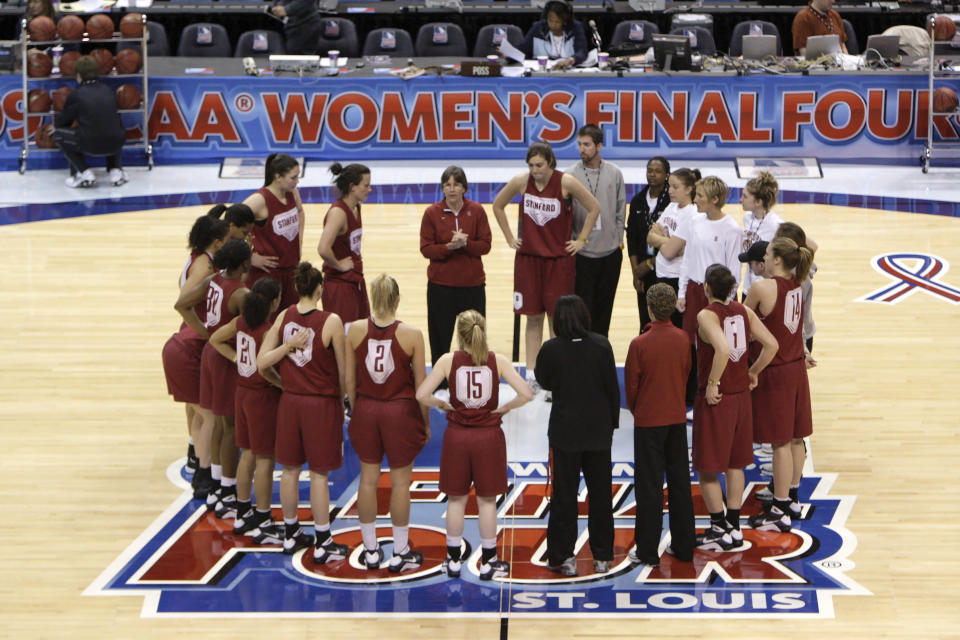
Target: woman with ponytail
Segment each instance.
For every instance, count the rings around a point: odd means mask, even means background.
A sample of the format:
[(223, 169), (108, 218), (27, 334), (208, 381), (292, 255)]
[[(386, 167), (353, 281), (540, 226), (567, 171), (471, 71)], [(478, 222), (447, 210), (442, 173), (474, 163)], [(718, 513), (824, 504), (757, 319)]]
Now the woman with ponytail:
[[(506, 357), (488, 350), (484, 317), (474, 309), (458, 314), (456, 328), (459, 350), (443, 355), (416, 392), (416, 398), (422, 405), (447, 411), (447, 426), (444, 434), (440, 466), (439, 489), (448, 495), (446, 520), (447, 536), (447, 557), (443, 565), (449, 577), (459, 577), (463, 558), (463, 538), (465, 509), (471, 485), (477, 490), (478, 522), (482, 551), (479, 578), (486, 581), (509, 574), (509, 563), (497, 559), (497, 511), (496, 498), (507, 490), (507, 466), (505, 438), (500, 426), (504, 414), (531, 401), (534, 394)], [(501, 377), (515, 390), (516, 396), (501, 406), (499, 402), (499, 381)], [(449, 382), (450, 403), (431, 395), (445, 378)]]
[[(280, 301), (280, 284), (271, 277), (259, 279), (244, 298), (242, 313), (211, 335), (210, 345), (226, 358), (237, 365), (237, 387), (235, 399), (235, 433), (236, 445), (242, 452), (237, 472), (235, 535), (253, 535), (255, 543), (276, 542), (258, 534), (261, 526), (270, 522), (273, 479), (277, 408), (280, 396), (280, 378), (272, 367), (265, 369), (263, 376), (259, 373), (256, 362), (257, 353), (266, 332), (270, 327), (269, 317), (276, 312)], [(251, 482), (255, 488), (256, 508), (251, 506)]]
[(416, 403), (415, 391), (425, 378), (425, 350), (423, 333), (418, 329), (395, 318), (401, 295), (395, 278), (382, 273), (372, 281), (370, 289), (373, 313), (370, 318), (352, 323), (347, 334), (345, 387), (353, 410), (349, 426), (350, 441), (361, 462), (361, 473), (358, 497), (358, 515), (365, 552), (361, 562), (369, 569), (379, 569), (384, 556), (376, 535), (377, 495), (382, 459), (386, 456), (390, 471), (390, 515), (393, 528), (393, 554), (387, 567), (394, 573), (417, 568), (422, 564), (422, 554), (409, 547), (410, 481), (414, 460), (429, 438), (429, 409)]
[(253, 232), (253, 250), (252, 267), (247, 277), (247, 285), (251, 286), (259, 279), (269, 275), (280, 282), (282, 290), (281, 307), (297, 303), (298, 297), (294, 281), (294, 272), (300, 262), (305, 226), (305, 213), (297, 187), (301, 168), (294, 158), (286, 154), (269, 154), (266, 162), (264, 186), (248, 197), (243, 203), (254, 213), (256, 227)]
[(773, 500), (764, 513), (750, 519), (754, 529), (789, 531), (793, 520), (801, 515), (798, 492), (805, 456), (804, 438), (812, 434), (812, 413), (802, 328), (804, 315), (801, 283), (806, 279), (811, 268), (813, 255), (809, 249), (785, 237), (776, 237), (768, 244), (764, 258), (766, 278), (755, 282), (748, 293), (745, 305), (754, 311), (780, 344), (777, 354), (760, 376), (758, 385), (751, 392), (752, 401), (754, 441), (773, 444)]

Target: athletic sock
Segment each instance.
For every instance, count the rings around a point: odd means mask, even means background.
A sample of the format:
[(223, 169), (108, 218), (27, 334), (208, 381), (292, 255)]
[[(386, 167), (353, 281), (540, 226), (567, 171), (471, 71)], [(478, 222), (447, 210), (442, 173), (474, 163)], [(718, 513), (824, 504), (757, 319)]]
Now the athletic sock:
[(227, 476), (222, 476), (221, 481), (221, 485), (224, 487), (229, 487), (234, 486), (238, 483), (236, 477), (231, 478), (225, 477)]
[(360, 522), (360, 527), (364, 548), (369, 551), (376, 551), (378, 544), (376, 530), (376, 522), (364, 523)]
[(740, 513), (741, 509), (739, 508), (735, 509), (729, 508), (728, 507), (726, 515), (726, 522), (730, 524), (733, 529), (738, 530), (740, 529)]
[(237, 513), (239, 518), (243, 518), (251, 509), (251, 500), (243, 501), (237, 500)]
[(296, 534), (300, 527), (299, 523), (298, 518), (288, 519), (284, 519), (285, 526), (285, 530), (286, 538), (293, 538)]
[(455, 544), (451, 545), (450, 542), (450, 538), (448, 537), (447, 553), (450, 558), (455, 561), (459, 561), (461, 557), (461, 546), (459, 542)]
[(721, 529), (726, 529), (725, 522), (724, 512), (720, 511), (722, 512), (710, 513), (711, 524)]
[(394, 541), (393, 545), (394, 555), (400, 555), (409, 550), (408, 534), (409, 530), (409, 526), (393, 526), (393, 535)]
[(774, 499), (773, 504), (775, 506), (784, 514), (789, 514), (790, 512), (789, 506), (791, 502), (789, 498), (785, 500)]
[(220, 483), (222, 476), (222, 465), (215, 464), (211, 464), (211, 470), (212, 478)]
[(330, 525), (328, 522), (327, 524), (314, 526), (317, 546), (325, 544), (332, 539), (330, 531)]
[(264, 510), (257, 508), (256, 510), (257, 514), (265, 514), (269, 515), (271, 512), (271, 510), (269, 508)]
[(795, 485), (790, 487), (789, 493), (790, 500), (794, 502), (799, 502), (799, 485)]
[(489, 564), (497, 559), (497, 552), (496, 547), (483, 547), (481, 551), (482, 551), (482, 564)]

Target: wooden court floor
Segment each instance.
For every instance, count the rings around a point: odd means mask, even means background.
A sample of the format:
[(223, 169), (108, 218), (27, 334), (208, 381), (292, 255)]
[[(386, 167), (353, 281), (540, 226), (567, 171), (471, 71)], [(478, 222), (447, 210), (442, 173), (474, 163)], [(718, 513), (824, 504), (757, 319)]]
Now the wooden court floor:
[[(179, 494), (164, 476), (168, 464), (184, 454), (184, 411), (167, 397), (160, 362), (160, 348), (179, 323), (173, 308), (187, 230), (201, 208), (183, 208), (77, 218), (3, 227), (0, 236), (0, 270), (3, 274), (0, 333), (0, 432), (2, 436), (0, 499), (0, 636), (22, 638), (169, 638), (190, 633), (210, 639), (267, 633), (280, 638), (499, 638), (498, 620), (333, 620), (141, 619), (141, 597), (84, 597), (80, 594)], [(510, 638), (740, 637), (819, 638), (960, 638), (955, 594), (960, 588), (957, 533), (960, 529), (960, 500), (951, 480), (960, 454), (956, 384), (960, 376), (959, 307), (921, 291), (891, 306), (854, 302), (890, 282), (868, 264), (873, 255), (901, 251), (931, 253), (960, 266), (960, 221), (944, 217), (808, 205), (783, 205), (777, 209), (785, 219), (799, 222), (820, 245), (814, 307), (817, 326), (814, 353), (821, 365), (811, 373), (815, 423), (813, 446), (816, 470), (840, 474), (831, 492), (858, 496), (847, 524), (858, 540), (851, 577), (875, 595), (834, 598), (836, 619), (782, 622), (753, 619), (563, 620), (516, 620), (510, 623)], [(364, 255), (368, 277), (385, 270), (400, 280), (401, 318), (425, 328), (425, 261), (417, 251), (421, 206), (372, 204), (365, 207)], [(489, 326), (494, 350), (510, 353), (512, 258), (494, 224), (494, 251), (487, 257)], [(625, 265), (610, 335), (620, 362), (637, 328), (635, 301)], [(308, 205), (305, 256), (315, 256), (324, 206)], [(943, 276), (944, 282), (960, 286), (959, 267)]]

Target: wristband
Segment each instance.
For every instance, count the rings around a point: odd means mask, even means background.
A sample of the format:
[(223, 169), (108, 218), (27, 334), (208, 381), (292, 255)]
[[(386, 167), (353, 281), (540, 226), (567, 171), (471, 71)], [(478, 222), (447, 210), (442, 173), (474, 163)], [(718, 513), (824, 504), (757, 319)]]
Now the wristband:
[(585, 245), (588, 244), (588, 236), (581, 234), (578, 239), (579, 240)]
[(720, 381), (719, 380), (711, 379), (708, 378), (708, 386), (711, 385), (716, 385), (718, 388), (720, 383)]

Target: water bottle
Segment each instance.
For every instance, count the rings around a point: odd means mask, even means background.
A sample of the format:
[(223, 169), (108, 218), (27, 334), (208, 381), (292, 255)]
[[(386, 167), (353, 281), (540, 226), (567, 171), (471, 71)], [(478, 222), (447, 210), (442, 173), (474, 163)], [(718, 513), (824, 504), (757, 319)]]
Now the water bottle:
[(59, 67), (64, 48), (61, 44), (57, 44), (51, 48), (52, 58), (52, 68), (51, 73), (56, 74), (60, 71)]

